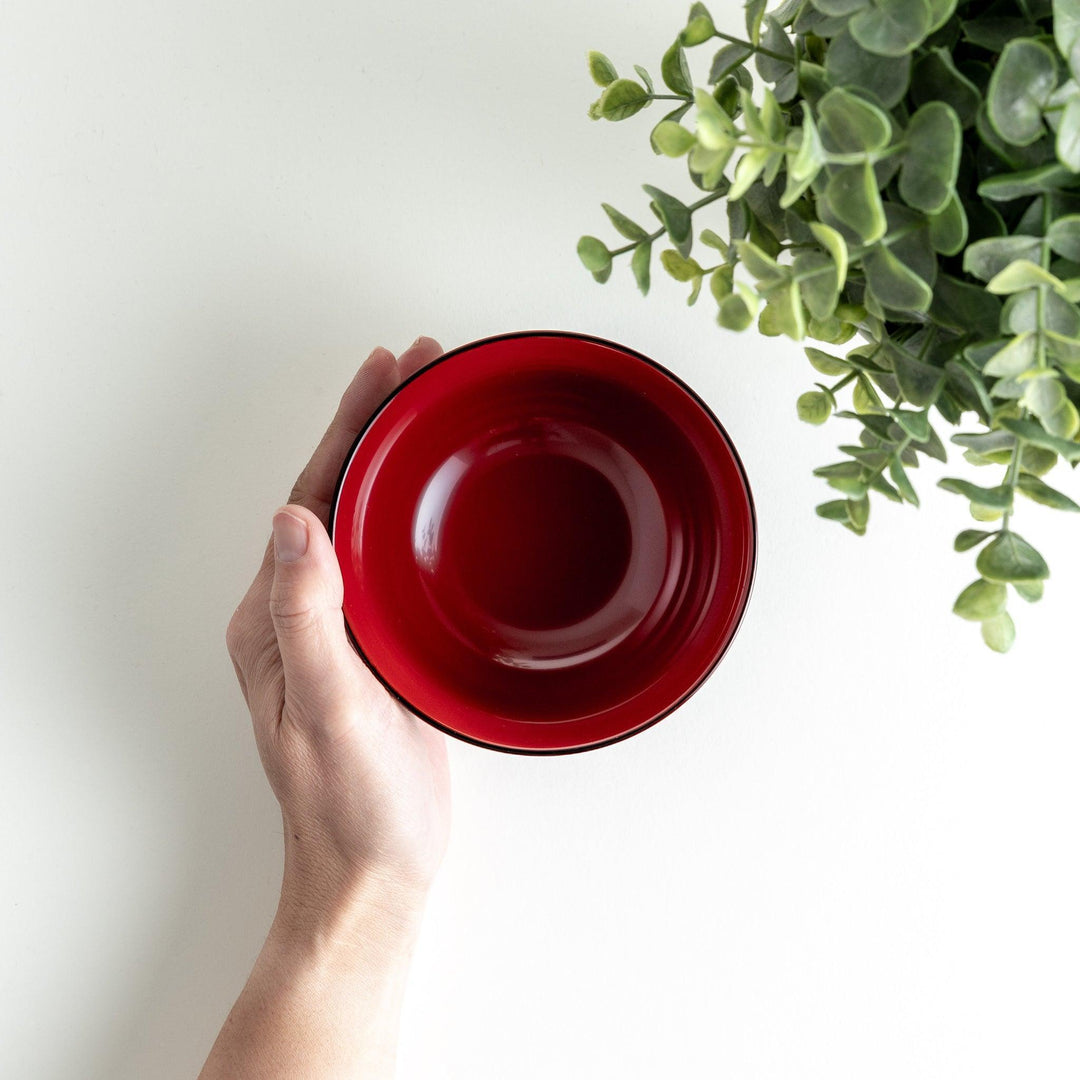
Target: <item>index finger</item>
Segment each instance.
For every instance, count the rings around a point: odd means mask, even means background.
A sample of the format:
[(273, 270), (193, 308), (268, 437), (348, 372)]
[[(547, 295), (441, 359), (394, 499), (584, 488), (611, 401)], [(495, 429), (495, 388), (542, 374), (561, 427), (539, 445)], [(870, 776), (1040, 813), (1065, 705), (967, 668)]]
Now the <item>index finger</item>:
[(393, 354), (383, 347), (377, 347), (361, 367), (343, 395), (337, 412), (322, 440), (294, 486), (288, 502), (303, 505), (319, 516), (325, 527), (328, 523), (334, 491), (341, 468), (358, 434), (384, 399), (399, 383), (442, 354), (442, 346), (431, 337), (421, 336), (395, 360)]
[(334, 489), (343, 462), (358, 434), (378, 406), (400, 381), (397, 361), (391, 351), (377, 346), (360, 368), (342, 397), (337, 412), (309, 461), (300, 474), (288, 498), (289, 503), (302, 505), (317, 515), (327, 527)]

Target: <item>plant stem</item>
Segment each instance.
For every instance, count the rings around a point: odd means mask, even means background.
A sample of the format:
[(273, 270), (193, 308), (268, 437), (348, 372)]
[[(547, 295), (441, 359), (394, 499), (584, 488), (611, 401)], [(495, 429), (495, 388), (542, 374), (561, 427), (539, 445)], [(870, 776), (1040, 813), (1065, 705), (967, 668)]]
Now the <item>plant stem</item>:
[[(872, 165), (907, 148), (905, 143), (897, 143), (881, 151), (867, 151), (844, 153), (824, 151), (824, 160), (826, 164), (841, 165), (856, 165), (868, 162)], [(788, 152), (789, 148), (786, 144), (776, 143), (770, 140), (757, 140), (751, 139), (736, 139), (732, 145), (738, 149), (766, 149), (772, 152)]]
[(650, 243), (662, 235), (667, 231), (662, 227), (654, 233), (648, 235), (645, 239), (638, 241), (633, 241), (626, 245), (620, 248), (611, 250), (610, 254), (613, 258), (621, 254), (631, 251), (641, 243)]
[(758, 45), (757, 47), (750, 42), (727, 34), (718, 30), (714, 30), (714, 35), (730, 43), (742, 46), (752, 53), (758, 53), (772, 58), (785, 63), (794, 65), (794, 61), (792, 57), (786, 56)]
[(932, 324), (929, 328), (922, 344), (918, 356), (918, 360), (923, 361), (929, 349), (936, 339), (938, 335), (938, 327)]
[(888, 246), (905, 236), (925, 226), (923, 222), (919, 222), (903, 226), (895, 232), (887, 234), (873, 243), (849, 247), (849, 265), (858, 261), (867, 253), (879, 246)]
[[(1003, 485), (1010, 487), (1015, 499), (1015, 488), (1022, 452), (1023, 440), (1017, 435), (1012, 454)], [(1003, 516), (1000, 532), (1005, 533), (1010, 532), (1009, 521), (1012, 511), (1007, 509)]]
[[(618, 249), (613, 249), (610, 253), (612, 257), (631, 251), (640, 243), (651, 242), (665, 234), (666, 228), (662, 227), (654, 233), (650, 234), (645, 240), (634, 241)], [(710, 193), (694, 203), (686, 207), (692, 213), (699, 208), (723, 197), (723, 192), (718, 191)]]
[[(1044, 318), (1045, 314), (1045, 291), (1048, 286), (1041, 285), (1037, 287), (1036, 310), (1036, 357), (1037, 369), (1046, 369)], [(1043, 234), (1040, 253), (1040, 266), (1048, 271), (1050, 259), (1050, 247), (1046, 237), (1051, 221), (1051, 207), (1049, 194), (1044, 192), (1041, 211)], [(1003, 484), (1011, 488), (1015, 498), (1015, 487), (1021, 460), (1024, 440), (1017, 434), (1012, 454)], [(1002, 520), (1001, 532), (1010, 532), (1009, 521), (1012, 511), (1006, 511)], [(1026, 407), (1021, 410), (1024, 418), (1031, 414)]]
[[(1045, 291), (1048, 286), (1038, 285), (1036, 315), (1038, 327), (1036, 342), (1036, 357), (1037, 365), (1040, 370), (1046, 368), (1045, 343), (1045, 337), (1043, 324), (1045, 303)], [(1042, 205), (1042, 221), (1043, 235), (1040, 247), (1040, 264), (1043, 270), (1049, 270), (1050, 256), (1050, 246), (1046, 236), (1051, 223), (1051, 206), (1049, 193), (1044, 193)]]
[(868, 485), (881, 474), (894, 456), (899, 463), (902, 454), (913, 440), (910, 435), (905, 435), (904, 438), (889, 455), (884, 462), (873, 471), (867, 479)]
[(872, 152), (868, 151), (845, 153), (831, 152), (825, 151), (825, 163), (841, 165), (856, 165), (868, 161), (872, 164), (898, 153), (906, 149), (906, 143), (900, 142), (879, 151)]
[(718, 192), (712, 192), (705, 196), (694, 203), (689, 205), (688, 209), (692, 212), (701, 207), (724, 197), (724, 193)]

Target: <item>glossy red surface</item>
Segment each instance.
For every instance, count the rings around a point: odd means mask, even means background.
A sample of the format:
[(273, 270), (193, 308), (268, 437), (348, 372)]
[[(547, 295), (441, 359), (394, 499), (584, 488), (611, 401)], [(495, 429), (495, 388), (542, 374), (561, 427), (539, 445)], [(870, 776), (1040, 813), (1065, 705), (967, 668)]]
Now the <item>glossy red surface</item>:
[(600, 339), (557, 332), (531, 332), (490, 338), (451, 351), (398, 387), (361, 433), (341, 472), (331, 520), (331, 535), (344, 574), (346, 623), (362, 658), (391, 691), (421, 717), (464, 739), (502, 750), (543, 753), (588, 749), (638, 732), (673, 709), (702, 684), (733, 638), (749, 597), (757, 551), (752, 499), (742, 466), (715, 416), (677, 377), (639, 354)]

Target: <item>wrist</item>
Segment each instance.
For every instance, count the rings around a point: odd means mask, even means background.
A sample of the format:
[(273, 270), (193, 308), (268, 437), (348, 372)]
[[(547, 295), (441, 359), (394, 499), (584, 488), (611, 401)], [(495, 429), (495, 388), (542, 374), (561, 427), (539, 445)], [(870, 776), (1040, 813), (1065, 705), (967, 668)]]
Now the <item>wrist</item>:
[(206, 1077), (237, 1077), (239, 1062), (246, 1066), (242, 1074), (262, 1077), (329, 1076), (393, 1076), (398, 1017), (423, 907), (419, 897), (406, 897), (382, 880), (366, 877), (347, 894), (329, 895), (286, 877), (275, 919), (250, 975), (202, 1074)]
[(276, 943), (327, 954), (339, 954), (347, 961), (351, 952), (377, 953), (388, 958), (410, 954), (420, 929), (427, 898), (427, 889), (407, 884), (375, 870), (360, 870), (346, 879), (291, 870), (287, 866), (271, 934)]

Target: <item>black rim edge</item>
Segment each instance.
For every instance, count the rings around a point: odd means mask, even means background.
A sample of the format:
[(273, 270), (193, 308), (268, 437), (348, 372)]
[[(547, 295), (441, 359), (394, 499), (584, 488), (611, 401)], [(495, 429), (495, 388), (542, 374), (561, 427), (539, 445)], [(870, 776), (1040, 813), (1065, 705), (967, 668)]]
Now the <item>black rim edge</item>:
[(609, 739), (581, 746), (535, 749), (506, 746), (481, 740), (452, 729), (418, 709), (390, 685), (364, 651), (354, 635), (347, 619), (343, 620), (348, 637), (365, 665), (392, 697), (418, 718), (459, 741), (490, 750), (525, 756), (559, 756), (601, 749), (639, 734), (663, 720), (685, 704), (705, 683), (727, 653), (741, 628), (756, 583), (758, 547), (758, 522), (752, 491), (744, 465), (726, 429), (709, 406), (692, 387), (663, 365), (625, 345), (590, 334), (558, 330), (530, 330), (502, 333), (475, 340), (447, 351), (405, 379), (384, 399), (358, 433), (344, 460), (335, 485), (330, 512), (328, 533), (334, 546), (334, 528), (341, 488), (353, 458), (366, 433), (381, 414), (406, 386), (431, 369), (458, 354), (491, 343), (525, 337), (562, 337), (593, 342), (632, 355), (667, 376), (691, 397), (715, 425), (735, 463), (747, 498), (751, 527), (751, 541), (748, 584), (733, 627), (727, 641), (711, 664), (689, 690), (671, 706), (645, 723)]

